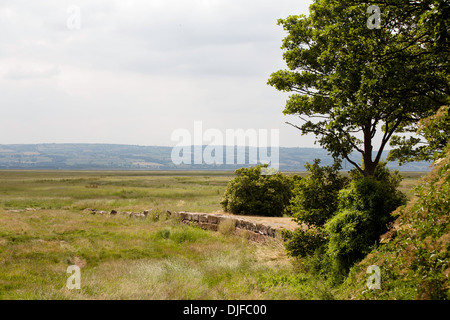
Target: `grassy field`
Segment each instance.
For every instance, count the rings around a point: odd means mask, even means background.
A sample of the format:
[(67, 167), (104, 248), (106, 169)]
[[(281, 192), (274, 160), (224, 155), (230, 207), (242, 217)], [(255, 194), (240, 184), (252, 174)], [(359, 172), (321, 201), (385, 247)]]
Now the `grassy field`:
[[(223, 232), (211, 232), (184, 225), (173, 219), (160, 218), (132, 219), (122, 216), (97, 216), (82, 211), (87, 207), (101, 210), (140, 211), (148, 209), (208, 212), (221, 211), (219, 201), (228, 181), (233, 177), (232, 172), (120, 172), (14, 171), (0, 171), (0, 299), (326, 299), (339, 298), (339, 293), (320, 280), (302, 272), (296, 262), (286, 256), (282, 243), (276, 239), (263, 245), (250, 242), (244, 238)], [(81, 268), (81, 290), (66, 288), (67, 267), (75, 264)], [(408, 191), (423, 173), (404, 173), (403, 190)]]

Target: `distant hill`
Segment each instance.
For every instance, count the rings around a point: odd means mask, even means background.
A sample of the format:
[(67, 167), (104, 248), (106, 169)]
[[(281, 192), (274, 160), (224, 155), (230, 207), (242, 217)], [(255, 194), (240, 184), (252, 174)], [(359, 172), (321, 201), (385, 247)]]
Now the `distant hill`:
[[(29, 169), (52, 170), (234, 170), (241, 167), (249, 166), (248, 155), (252, 150), (247, 147), (239, 150), (235, 146), (234, 161), (226, 165), (226, 148), (223, 147), (223, 164), (219, 165), (199, 164), (193, 164), (194, 147), (191, 147), (190, 163), (177, 165), (171, 160), (172, 147), (128, 145), (114, 144), (12, 144), (8, 145), (0, 145), (0, 169)], [(325, 150), (318, 148), (291, 148), (279, 147), (279, 170), (284, 171), (305, 171), (304, 167), (307, 162), (312, 163), (315, 158), (321, 158), (321, 165), (328, 165), (333, 162), (332, 158)], [(402, 166), (391, 162), (387, 165), (392, 169), (397, 169), (401, 171), (429, 171), (429, 163), (424, 162), (407, 164)], [(245, 164), (237, 161), (244, 152), (246, 156)], [(343, 169), (348, 170), (353, 167), (349, 164), (343, 161)], [(356, 160), (360, 158), (354, 156)], [(387, 151), (383, 156), (386, 157)]]

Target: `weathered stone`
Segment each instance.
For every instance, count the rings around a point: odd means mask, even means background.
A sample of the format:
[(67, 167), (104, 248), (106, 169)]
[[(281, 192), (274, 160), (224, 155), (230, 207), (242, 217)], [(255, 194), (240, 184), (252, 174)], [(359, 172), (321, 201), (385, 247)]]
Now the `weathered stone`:
[(208, 230), (217, 231), (218, 227), (216, 224), (212, 224), (203, 222), (199, 222), (199, 226), (203, 229)]
[(190, 220), (190, 215), (188, 213), (184, 212), (178, 212), (177, 214), (183, 222), (185, 220)]
[(256, 223), (255, 226), (256, 224), (256, 229), (258, 232), (263, 228), (263, 224), (261, 223)]
[(207, 219), (208, 221), (208, 223), (215, 224), (219, 224), (219, 218), (217, 216), (213, 215), (208, 215)]
[(259, 228), (260, 235), (261, 234), (262, 234), (266, 236), (268, 235), (268, 226), (261, 224)]
[(207, 223), (208, 221), (208, 215), (200, 214), (198, 216), (198, 221), (203, 223)]
[(199, 215), (197, 214), (191, 214), (192, 220), (192, 221), (197, 222), (199, 221)]
[(248, 231), (248, 239), (252, 241), (259, 242), (263, 242), (265, 241), (265, 237), (262, 235), (258, 233), (252, 231)]
[(241, 220), (240, 223), (240, 228), (247, 230), (248, 230), (248, 224), (246, 220)]

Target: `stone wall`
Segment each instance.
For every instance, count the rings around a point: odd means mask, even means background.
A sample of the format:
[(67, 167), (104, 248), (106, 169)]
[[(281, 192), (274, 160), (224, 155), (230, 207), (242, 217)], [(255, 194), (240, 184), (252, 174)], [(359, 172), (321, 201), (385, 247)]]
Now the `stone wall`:
[[(275, 238), (279, 236), (280, 232), (283, 228), (277, 227), (262, 223), (258, 223), (253, 221), (229, 215), (212, 214), (181, 211), (167, 211), (167, 215), (173, 217), (178, 218), (183, 223), (196, 225), (207, 230), (218, 231), (221, 223), (225, 221), (231, 221), (230, 225), (234, 225), (235, 233), (245, 235), (249, 240), (258, 241), (264, 241), (268, 237)], [(93, 214), (106, 215), (124, 215), (133, 218), (146, 218), (152, 210), (146, 210), (143, 212), (119, 212), (115, 210), (110, 211), (104, 211), (88, 208), (83, 211)]]
[(243, 233), (251, 240), (258, 241), (262, 241), (267, 237), (276, 238), (282, 228), (275, 227), (262, 223), (257, 223), (250, 220), (239, 218), (229, 215), (198, 213), (180, 211), (178, 212), (170, 212), (171, 216), (179, 217), (182, 222), (188, 224), (194, 224), (204, 229), (216, 231), (219, 229), (219, 226), (223, 221), (228, 220), (234, 222), (236, 233)]

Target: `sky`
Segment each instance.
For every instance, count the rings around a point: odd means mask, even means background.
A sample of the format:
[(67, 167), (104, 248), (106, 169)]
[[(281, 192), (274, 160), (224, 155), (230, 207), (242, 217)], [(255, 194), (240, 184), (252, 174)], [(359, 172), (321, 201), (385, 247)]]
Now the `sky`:
[(179, 142), (172, 139), (173, 133), (182, 130), (195, 134), (194, 124), (200, 122), (204, 131), (209, 129), (224, 133), (230, 129), (279, 131), (279, 145), (283, 147), (316, 147), (313, 136), (301, 136), (300, 131), (284, 122), (301, 123), (295, 116), (284, 116), (282, 112), (289, 94), (278, 91), (266, 83), (271, 73), (286, 68), (280, 47), (286, 33), (276, 20), (291, 15), (307, 14), (312, 0), (131, 0), (124, 1), (96, 0), (85, 1), (77, 0), (56, 1), (0, 0), (0, 144), (43, 143), (99, 143), (172, 146)]

